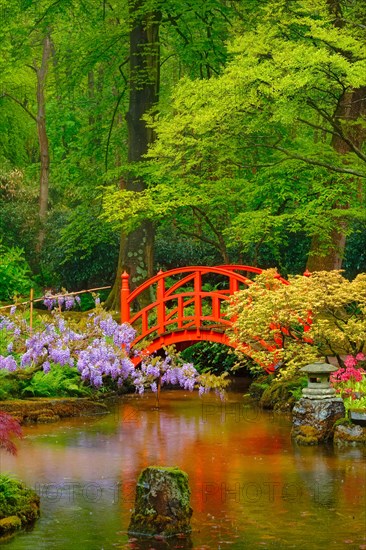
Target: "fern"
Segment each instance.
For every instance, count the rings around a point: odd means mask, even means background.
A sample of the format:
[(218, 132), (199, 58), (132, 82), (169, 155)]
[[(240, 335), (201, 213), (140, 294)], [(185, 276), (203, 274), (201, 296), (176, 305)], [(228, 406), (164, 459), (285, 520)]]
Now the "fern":
[(90, 388), (84, 387), (80, 381), (80, 376), (76, 369), (66, 368), (54, 365), (49, 373), (45, 373), (40, 371), (35, 374), (28, 385), (23, 388), (22, 393), (25, 396), (41, 397), (72, 396), (81, 396), (90, 395)]

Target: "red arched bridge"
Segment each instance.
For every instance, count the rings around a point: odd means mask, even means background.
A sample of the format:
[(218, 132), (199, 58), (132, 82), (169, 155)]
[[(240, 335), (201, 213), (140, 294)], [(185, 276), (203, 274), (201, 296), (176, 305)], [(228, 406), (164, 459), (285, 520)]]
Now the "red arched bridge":
[[(131, 292), (129, 286), (129, 276), (125, 271), (122, 275), (121, 296), (121, 322), (131, 323), (138, 332), (131, 346), (143, 347), (143, 340), (149, 341), (144, 350), (148, 353), (156, 352), (164, 346), (175, 344), (178, 349), (182, 350), (198, 341), (206, 340), (236, 347), (225, 334), (225, 330), (232, 325), (232, 320), (226, 314), (228, 299), (237, 291), (251, 284), (250, 276), (261, 273), (262, 269), (249, 266), (235, 265), (224, 265), (216, 267), (193, 266), (180, 268), (158, 273)], [(140, 307), (141, 302), (146, 303), (146, 296), (150, 296), (151, 303), (144, 307)], [(284, 284), (289, 284), (286, 280), (278, 276)]]

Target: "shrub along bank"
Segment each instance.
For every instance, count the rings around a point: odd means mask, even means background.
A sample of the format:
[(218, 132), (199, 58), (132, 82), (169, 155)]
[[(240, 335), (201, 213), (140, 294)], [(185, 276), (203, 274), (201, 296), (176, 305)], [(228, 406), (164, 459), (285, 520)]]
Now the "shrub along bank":
[(27, 487), (21, 482), (12, 478), (7, 475), (0, 475), (0, 537), (12, 534), (19, 529), (33, 524), (40, 514), (40, 498), (33, 490)]

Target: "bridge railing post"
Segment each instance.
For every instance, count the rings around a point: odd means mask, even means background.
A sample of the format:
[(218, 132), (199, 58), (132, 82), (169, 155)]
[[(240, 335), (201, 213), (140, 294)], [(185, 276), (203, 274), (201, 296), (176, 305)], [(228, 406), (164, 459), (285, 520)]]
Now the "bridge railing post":
[(201, 274), (198, 270), (195, 275), (194, 282), (194, 292), (195, 314), (195, 324), (198, 332), (200, 330), (201, 324), (202, 311), (201, 290)]
[(130, 321), (130, 307), (128, 301), (129, 296), (130, 292), (129, 285), (129, 275), (125, 270), (121, 276), (121, 290), (120, 294), (121, 316), (121, 323), (125, 323)]
[(239, 289), (239, 283), (237, 279), (233, 277), (230, 277), (230, 293), (231, 295), (238, 291)]
[[(163, 277), (158, 280), (157, 285), (157, 321), (158, 325), (157, 330), (158, 334), (161, 334), (165, 332), (165, 304), (164, 300), (165, 296), (165, 281)], [(162, 270), (158, 271), (158, 275), (163, 274)]]

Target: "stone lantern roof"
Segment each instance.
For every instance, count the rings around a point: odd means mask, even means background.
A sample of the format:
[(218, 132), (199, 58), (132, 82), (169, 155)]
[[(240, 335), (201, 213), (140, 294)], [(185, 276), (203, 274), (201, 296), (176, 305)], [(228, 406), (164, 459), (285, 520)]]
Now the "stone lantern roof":
[(299, 369), (301, 371), (306, 373), (310, 375), (314, 374), (328, 374), (330, 375), (333, 371), (334, 372), (340, 369), (339, 368), (332, 365), (325, 363), (317, 362), (305, 366)]

